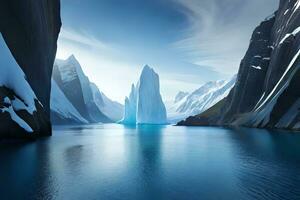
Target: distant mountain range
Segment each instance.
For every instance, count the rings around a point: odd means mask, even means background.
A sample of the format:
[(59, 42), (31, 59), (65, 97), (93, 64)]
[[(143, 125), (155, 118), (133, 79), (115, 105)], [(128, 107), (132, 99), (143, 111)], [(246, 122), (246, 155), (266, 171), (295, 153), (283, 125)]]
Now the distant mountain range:
[(236, 79), (236, 75), (229, 80), (214, 81), (208, 82), (196, 90), (191, 93), (185, 92), (179, 92), (176, 96), (174, 102), (168, 104), (168, 118), (171, 123), (175, 123), (190, 116), (199, 114), (203, 112), (214, 105), (219, 101), (223, 99), (228, 95), (230, 91), (234, 86)]
[(53, 68), (51, 100), (51, 120), (53, 124), (61, 124), (96, 123), (100, 122), (105, 123), (114, 122), (120, 120), (123, 114), (123, 106), (120, 104), (111, 100), (104, 95), (94, 83), (90, 82), (88, 78), (84, 73), (78, 61), (73, 54), (72, 56), (65, 60), (56, 60)]

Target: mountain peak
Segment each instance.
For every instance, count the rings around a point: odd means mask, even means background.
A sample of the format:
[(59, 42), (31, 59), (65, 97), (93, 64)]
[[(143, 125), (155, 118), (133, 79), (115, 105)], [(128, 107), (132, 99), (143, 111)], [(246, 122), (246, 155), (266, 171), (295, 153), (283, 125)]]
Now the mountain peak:
[(154, 69), (150, 67), (150, 66), (146, 64), (143, 68), (142, 73), (151, 72), (151, 73), (155, 73)]
[(77, 61), (77, 60), (74, 54), (71, 54), (67, 59), (67, 60), (71, 61), (75, 61), (73, 60)]
[(147, 64), (143, 67), (146, 68), (151, 69), (151, 67)]

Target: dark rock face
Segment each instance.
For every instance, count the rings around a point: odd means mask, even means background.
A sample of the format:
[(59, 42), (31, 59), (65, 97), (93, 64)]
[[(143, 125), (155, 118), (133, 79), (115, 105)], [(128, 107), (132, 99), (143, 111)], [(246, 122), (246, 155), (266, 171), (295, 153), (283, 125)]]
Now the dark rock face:
[(188, 125), (192, 123), (194, 125), (217, 125), (244, 126), (264, 128), (278, 128), (291, 129), (295, 130), (300, 128), (299, 120), (300, 114), (299, 110), (300, 106), (300, 94), (299, 90), (300, 78), (300, 73), (299, 69), (300, 65), (300, 36), (299, 32), (300, 20), (300, 15), (299, 4), (297, 0), (293, 0), (289, 1), (281, 0), (278, 11), (259, 25), (253, 33), (249, 48), (245, 56), (241, 62), (236, 85), (229, 95), (221, 109), (216, 106), (211, 108), (211, 114), (204, 113), (186, 120), (180, 123), (182, 125)]
[(86, 106), (85, 105), (81, 84), (77, 75), (75, 79), (63, 82), (60, 71), (57, 64), (55, 64), (53, 70), (53, 78), (57, 83), (60, 88), (64, 93), (69, 100), (82, 116), (86, 118), (88, 117), (88, 111)]
[(231, 101), (228, 102), (229, 106), (225, 116), (226, 120), (234, 115), (231, 114), (238, 114), (251, 111), (253, 107), (259, 99), (263, 92), (264, 81), (269, 65), (269, 60), (266, 59), (271, 57), (270, 56), (272, 49), (270, 39), (271, 30), (275, 20), (276, 19), (272, 18), (270, 20), (262, 22), (261, 25), (256, 28), (252, 36), (250, 46), (245, 56), (241, 62), (236, 84), (232, 94)]
[[(0, 31), (7, 45), (16, 61), (25, 74), (27, 80), (41, 105), (37, 102), (36, 107), (36, 112), (32, 115), (26, 113), (22, 114), (18, 111), (22, 119), (33, 129), (33, 133), (29, 137), (35, 137), (51, 135), (50, 112), (50, 94), (52, 69), (55, 57), (57, 46), (57, 40), (61, 25), (60, 12), (60, 0), (24, 0), (20, 1), (16, 0), (0, 0)], [(28, 137), (28, 135), (23, 129), (14, 124), (6, 112), (0, 112), (0, 137)], [(9, 94), (13, 98), (19, 95), (9, 89), (11, 88), (0, 87), (0, 104), (4, 102), (4, 98)]]

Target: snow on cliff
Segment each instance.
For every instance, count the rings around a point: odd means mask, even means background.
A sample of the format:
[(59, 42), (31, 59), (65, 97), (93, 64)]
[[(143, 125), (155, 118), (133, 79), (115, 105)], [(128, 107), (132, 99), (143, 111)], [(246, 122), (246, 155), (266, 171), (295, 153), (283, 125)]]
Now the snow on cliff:
[(28, 132), (33, 132), (32, 128), (15, 112), (22, 110), (26, 110), (31, 116), (35, 110), (36, 112), (35, 101), (37, 99), (35, 94), (27, 81), (24, 73), (16, 62), (11, 53), (7, 47), (1, 35), (0, 36), (0, 54), (1, 52), (0, 62), (1, 62), (0, 69), (1, 73), (0, 78), (0, 87), (5, 87), (13, 91), (17, 95), (12, 98), (6, 97), (4, 99), (4, 103), (8, 106), (0, 107), (0, 113), (8, 112), (10, 115), (12, 120), (16, 122), (17, 124)]

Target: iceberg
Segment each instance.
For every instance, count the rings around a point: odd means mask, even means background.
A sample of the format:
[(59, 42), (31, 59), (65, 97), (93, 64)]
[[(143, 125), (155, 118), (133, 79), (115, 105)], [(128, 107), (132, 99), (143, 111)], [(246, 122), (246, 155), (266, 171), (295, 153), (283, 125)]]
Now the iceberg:
[(125, 102), (125, 108), (123, 120), (122, 119), (121, 123), (126, 124), (167, 124), (167, 118), (166, 109), (161, 97), (160, 90), (159, 76), (153, 69), (146, 65), (143, 69), (139, 80), (135, 87), (133, 83), (129, 97), (126, 97)]
[(136, 120), (137, 106), (137, 91), (134, 84), (132, 84), (131, 91), (129, 97), (126, 97), (125, 100), (124, 116), (122, 121), (121, 122), (121, 123), (126, 124), (136, 124)]

